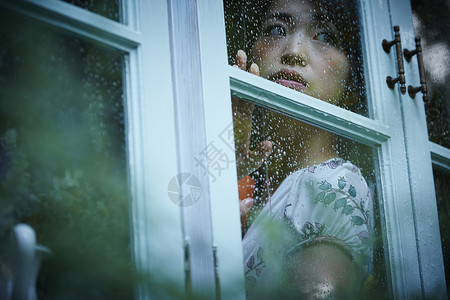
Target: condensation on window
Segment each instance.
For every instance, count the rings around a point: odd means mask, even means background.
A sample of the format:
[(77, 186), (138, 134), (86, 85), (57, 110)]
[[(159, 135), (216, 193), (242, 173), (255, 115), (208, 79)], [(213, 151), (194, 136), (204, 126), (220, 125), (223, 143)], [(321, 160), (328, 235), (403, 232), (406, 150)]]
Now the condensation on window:
[(76, 6), (98, 14), (105, 17), (117, 22), (122, 22), (121, 10), (121, 6), (122, 0), (60, 0), (71, 4)]
[[(377, 194), (374, 156), (375, 149), (276, 111), (256, 105), (233, 96), (233, 116), (242, 232), (246, 287), (250, 299), (266, 295), (290, 297), (294, 294), (309, 297), (315, 284), (314, 280), (331, 280), (326, 287), (320, 288), (326, 297), (337, 296), (349, 297), (356, 291), (368, 299), (374, 293), (388, 297), (386, 286), (385, 266), (379, 205)], [(317, 253), (329, 257), (318, 265), (312, 262), (320, 259)], [(315, 272), (321, 268), (334, 274), (323, 272)], [(347, 266), (344, 257), (351, 258)], [(347, 277), (348, 281), (334, 280)], [(327, 250), (324, 245), (332, 247)], [(334, 259), (340, 263), (334, 264)], [(313, 257), (306, 256), (313, 253)]]
[(224, 0), (225, 18), (227, 34), (228, 60), (231, 65), (236, 64), (236, 55), (240, 49), (247, 55), (247, 61), (242, 68), (248, 70), (253, 62), (259, 67), (259, 76), (306, 94), (369, 117), (364, 79), (364, 72), (361, 49), (361, 36), (356, 1), (308, 1), (308, 7), (300, 11), (289, 11), (297, 2), (304, 3), (303, 1), (279, 1), (280, 9), (274, 8), (272, 0), (260, 0), (246, 1)]
[[(450, 80), (450, 37), (448, 33), (450, 30), (450, 3), (447, 1), (433, 0), (412, 0), (411, 2), (413, 13), (413, 22), (416, 35), (421, 37), (423, 53), (423, 59), (425, 68), (429, 102), (425, 104), (429, 137), (430, 141), (437, 143), (445, 147), (450, 148), (450, 87), (448, 83)], [(421, 100), (421, 93), (416, 94), (416, 100)], [(420, 86), (419, 81), (415, 84), (409, 83), (415, 86)]]
[[(383, 242), (384, 238), (376, 183), (376, 149), (324, 129), (293, 116), (290, 111), (276, 111), (272, 108), (259, 106), (233, 95), (232, 104), (244, 262), (246, 290), (248, 299), (271, 298), (314, 298), (318, 299), (364, 297), (370, 300), (374, 294), (388, 297)], [(306, 1), (272, 0), (238, 1), (224, 0), (229, 63), (239, 68), (305, 94), (355, 112), (368, 116), (363, 74), (358, 17), (356, 11), (357, 3), (352, 1)]]
[(447, 287), (450, 287), (450, 183), (450, 172), (446, 171), (436, 168), (434, 168), (433, 173), (436, 192), (436, 196), (438, 211), (440, 233), (441, 237), (441, 241), (444, 263), (446, 278)]
[(11, 233), (17, 224), (26, 224), (35, 230), (39, 250), (45, 249), (36, 289), (38, 299), (133, 299), (134, 266), (131, 259), (130, 238), (129, 202), (125, 133), (123, 74), (123, 53), (105, 48), (8, 11), (0, 11), (0, 18), (0, 227), (1, 251), (13, 252), (10, 260), (1, 260), (5, 257), (0, 253), (1, 277), (9, 284), (18, 284), (22, 277), (19, 273), (28, 271), (19, 267), (21, 257), (15, 257), (14, 243), (11, 239)]

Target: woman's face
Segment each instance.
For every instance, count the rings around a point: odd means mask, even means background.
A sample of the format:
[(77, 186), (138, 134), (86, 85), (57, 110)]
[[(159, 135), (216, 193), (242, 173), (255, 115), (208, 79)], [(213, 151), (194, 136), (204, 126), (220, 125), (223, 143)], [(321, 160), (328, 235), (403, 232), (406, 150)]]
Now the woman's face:
[(342, 100), (342, 95), (347, 86), (350, 70), (349, 61), (345, 53), (339, 48), (339, 44), (337, 28), (331, 23), (325, 14), (314, 7), (309, 1), (295, 0), (273, 0), (263, 20), (262, 28), (255, 43), (253, 50), (253, 58), (260, 68), (261, 76), (293, 89), (338, 105)]

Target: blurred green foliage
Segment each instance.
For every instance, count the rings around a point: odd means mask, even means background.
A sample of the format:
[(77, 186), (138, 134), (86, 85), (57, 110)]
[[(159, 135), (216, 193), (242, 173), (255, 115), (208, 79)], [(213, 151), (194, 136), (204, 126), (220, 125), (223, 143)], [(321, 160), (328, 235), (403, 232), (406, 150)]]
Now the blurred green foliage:
[(133, 297), (135, 278), (130, 243), (129, 197), (127, 179), (122, 71), (123, 54), (50, 28), (33, 20), (3, 10), (0, 15), (0, 240), (9, 230), (14, 224), (21, 222), (27, 223), (35, 229), (39, 243), (48, 246), (53, 252), (43, 263), (38, 284), (38, 294), (41, 299), (121, 299)]

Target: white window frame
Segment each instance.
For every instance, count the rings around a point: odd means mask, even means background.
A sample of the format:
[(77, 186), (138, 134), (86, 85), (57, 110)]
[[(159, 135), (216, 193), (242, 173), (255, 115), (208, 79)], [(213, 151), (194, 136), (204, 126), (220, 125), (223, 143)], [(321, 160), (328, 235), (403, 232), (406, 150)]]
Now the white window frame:
[(178, 172), (178, 160), (173, 96), (173, 84), (171, 64), (167, 3), (163, 0), (135, 0), (125, 1), (122, 8), (123, 20), (129, 24), (121, 24), (91, 12), (57, 0), (36, 0), (8, 1), (0, 1), (0, 7), (10, 9), (80, 37), (85, 38), (101, 46), (124, 51), (124, 86), (125, 98), (127, 151), (129, 170), (128, 174), (131, 198), (132, 224), (130, 224), (134, 259), (142, 281), (137, 286), (137, 297), (141, 299), (165, 297), (168, 290), (184, 290), (185, 280), (185, 266), (181, 217), (181, 210), (168, 199), (167, 188), (168, 183)]
[[(126, 24), (121, 24), (58, 0), (25, 0), (21, 1), (0, 1), (1, 5), (111, 48), (127, 52), (125, 63), (125, 80), (130, 192), (132, 196), (133, 234), (134, 256), (138, 270), (146, 279), (139, 285), (138, 298), (157, 298), (161, 296), (157, 287), (169, 281), (174, 288), (183, 290), (188, 276), (192, 291), (208, 297), (218, 295), (223, 299), (245, 299), (236, 173), (236, 167), (232, 165), (214, 180), (194, 163), (192, 159), (212, 143), (218, 143), (223, 132), (232, 122), (230, 99), (231, 93), (285, 112), (370, 146), (377, 147), (378, 179), (377, 187), (382, 213), (388, 282), (395, 299), (405, 299), (412, 294), (428, 297), (437, 291), (445, 295), (445, 283), (435, 198), (431, 163), (450, 172), (450, 150), (428, 141), (423, 104), (418, 97), (414, 100), (400, 93), (399, 89), (389, 90), (385, 83), (385, 76), (396, 74), (395, 53), (385, 54), (380, 46), (383, 39), (393, 40), (392, 25), (400, 25), (403, 48), (414, 49), (410, 4), (408, 0), (361, 0), (360, 7), (368, 98), (373, 118), (369, 119), (228, 66), (222, 0), (183, 1), (179, 0), (132, 0), (124, 2), (123, 15)], [(191, 172), (202, 182), (202, 197), (195, 206), (180, 209), (167, 198), (167, 183), (179, 172)], [(405, 64), (407, 83), (418, 82), (417, 63)], [(183, 71), (190, 69), (195, 82), (191, 85)], [(185, 266), (186, 245), (188, 244), (190, 269)], [(230, 158), (235, 156), (232, 149), (222, 148)]]
[[(421, 277), (420, 283), (423, 298), (446, 298), (446, 290), (445, 274), (443, 266), (442, 253), (433, 176), (433, 166), (450, 174), (450, 149), (444, 147), (432, 142), (428, 138), (427, 125), (425, 111), (425, 106), (422, 100), (422, 94), (420, 93), (413, 99), (407, 94), (401, 97), (403, 125), (405, 129), (405, 140), (408, 162), (408, 170), (410, 177), (410, 187), (412, 195), (413, 213), (414, 218), (417, 244), (417, 251), (419, 258), (419, 273)], [(412, 12), (410, 1), (405, 0), (397, 1), (390, 0), (391, 21), (401, 27), (402, 45), (404, 49), (415, 49), (415, 34), (412, 19)], [(416, 56), (409, 64), (405, 59), (405, 73), (407, 85), (418, 86), (420, 81)]]
[[(367, 1), (360, 1), (361, 20), (369, 105), (374, 119), (369, 119), (285, 88), (229, 66), (220, 69), (226, 54), (224, 24), (210, 28), (213, 23), (205, 22), (205, 29), (200, 28), (201, 36), (205, 43), (201, 49), (203, 69), (207, 65), (211, 68), (210, 75), (224, 72), (228, 74), (231, 93), (255, 102), (286, 112), (322, 127), (344, 135), (370, 146), (377, 146), (378, 174), (378, 194), (381, 201), (382, 225), (384, 233), (388, 284), (395, 299), (405, 299), (414, 295), (418, 297), (445, 296), (446, 290), (431, 164), (431, 157), (426, 128), (425, 115), (422, 101), (411, 101), (408, 95), (402, 95), (398, 87), (392, 90), (387, 87), (385, 81), (386, 75), (397, 75), (397, 70), (395, 53), (386, 54), (381, 47), (381, 41), (385, 39), (390, 40), (394, 39), (392, 27), (400, 22), (408, 31), (402, 30), (402, 42), (413, 49), (411, 10), (408, 1)], [(221, 239), (229, 239), (224, 236), (226, 219), (222, 221), (224, 208), (216, 208), (220, 202), (220, 197), (214, 198), (214, 190), (224, 188), (211, 185), (211, 198), (213, 218), (214, 243), (222, 244)], [(224, 108), (218, 102), (219, 92), (224, 94), (220, 101), (229, 102), (230, 95), (223, 88), (205, 97), (206, 121), (211, 114), (214, 120), (206, 123), (207, 128), (218, 122), (217, 110)], [(207, 8), (213, 6), (207, 0), (199, 1), (199, 19), (208, 18), (215, 21), (223, 19), (223, 12), (216, 11), (213, 17)], [(448, 166), (448, 151), (432, 144), (432, 155)], [(418, 82), (417, 66), (407, 66), (407, 82)], [(222, 51), (210, 52), (210, 41), (221, 39)], [(405, 18), (409, 18), (407, 24), (402, 23), (396, 14), (390, 12), (395, 10)], [(420, 116), (410, 125), (409, 113)], [(204, 89), (208, 89), (208, 76), (204, 74)], [(220, 123), (227, 124), (232, 119), (230, 114), (228, 118)], [(220, 256), (219, 263), (230, 259)], [(211, 141), (220, 129), (216, 130), (210, 137)], [(413, 108), (407, 106), (412, 103), (416, 103)], [(425, 146), (417, 150), (417, 144)], [(423, 177), (419, 180), (420, 171)], [(221, 0), (216, 5), (221, 6)], [(416, 136), (418, 130), (422, 133)]]

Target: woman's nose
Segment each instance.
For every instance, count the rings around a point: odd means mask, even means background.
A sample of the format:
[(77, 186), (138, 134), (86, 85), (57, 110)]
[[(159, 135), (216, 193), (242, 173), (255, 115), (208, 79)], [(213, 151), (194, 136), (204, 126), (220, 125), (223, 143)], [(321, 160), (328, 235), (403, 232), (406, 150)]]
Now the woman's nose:
[(281, 59), (282, 64), (285, 64), (291, 66), (305, 66), (308, 64), (309, 54), (309, 50), (308, 41), (304, 35), (298, 35), (295, 37), (291, 37), (288, 41), (282, 54)]

